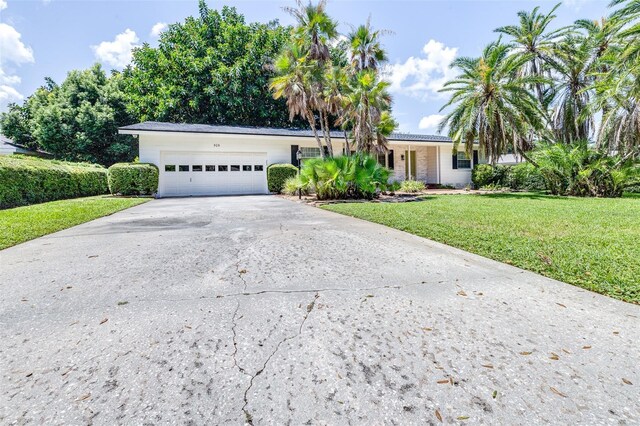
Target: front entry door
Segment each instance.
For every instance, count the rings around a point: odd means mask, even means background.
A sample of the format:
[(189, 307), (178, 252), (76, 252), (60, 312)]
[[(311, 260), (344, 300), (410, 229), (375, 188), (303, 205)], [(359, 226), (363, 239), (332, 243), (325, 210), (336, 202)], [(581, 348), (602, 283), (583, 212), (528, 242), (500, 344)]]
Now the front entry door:
[(405, 178), (408, 180), (416, 180), (416, 151), (405, 151)]

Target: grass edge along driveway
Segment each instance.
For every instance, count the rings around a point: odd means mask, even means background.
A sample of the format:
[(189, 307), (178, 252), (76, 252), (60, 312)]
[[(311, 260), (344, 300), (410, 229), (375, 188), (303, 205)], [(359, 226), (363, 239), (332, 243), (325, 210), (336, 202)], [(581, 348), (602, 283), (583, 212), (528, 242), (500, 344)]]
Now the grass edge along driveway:
[(55, 201), (8, 209), (0, 210), (0, 250), (49, 234), (81, 224), (149, 201), (151, 198), (121, 198), (109, 196), (95, 196), (89, 197)]
[(640, 304), (640, 197), (609, 199), (562, 197), (519, 193), (515, 194), (456, 195), (427, 196), (422, 202), (400, 203), (349, 203), (325, 205), (324, 209), (381, 224), (433, 240), (571, 284), (625, 301)]

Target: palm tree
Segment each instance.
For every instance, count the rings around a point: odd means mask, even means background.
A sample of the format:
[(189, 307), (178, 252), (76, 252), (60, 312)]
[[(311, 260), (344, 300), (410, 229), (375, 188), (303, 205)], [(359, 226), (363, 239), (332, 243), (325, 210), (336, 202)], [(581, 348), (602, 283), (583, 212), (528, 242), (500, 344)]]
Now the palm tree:
[(589, 105), (592, 99), (594, 78), (592, 73), (594, 64), (591, 60), (591, 40), (585, 37), (569, 35), (557, 47), (554, 62), (554, 74), (555, 78), (553, 90), (555, 95), (553, 104), (552, 119), (553, 130), (557, 139), (569, 144), (579, 141), (588, 140), (591, 135), (594, 125), (593, 115), (589, 113)]
[(371, 26), (369, 17), (366, 23), (352, 30), (347, 39), (349, 44), (351, 65), (356, 72), (367, 69), (376, 71), (382, 63), (387, 61), (387, 56), (385, 51), (382, 47), (380, 40), (381, 36), (387, 33), (385, 30), (374, 30)]
[[(531, 12), (523, 11), (517, 12), (520, 19), (519, 25), (513, 25), (496, 28), (495, 32), (508, 35), (513, 39), (512, 44), (518, 54), (527, 58), (519, 71), (522, 76), (534, 76), (541, 77), (548, 74), (547, 65), (553, 61), (556, 43), (560, 37), (566, 34), (568, 28), (562, 28), (552, 31), (547, 31), (549, 25), (556, 17), (555, 12), (562, 3), (558, 3), (546, 15), (539, 12), (539, 7), (534, 8)], [(544, 103), (545, 91), (543, 83), (536, 83), (534, 87), (539, 101)]]
[(352, 127), (352, 135), (355, 142), (357, 152), (386, 152), (386, 137), (397, 125), (388, 113), (391, 106), (391, 98), (387, 90), (389, 83), (379, 79), (377, 73), (371, 70), (362, 70), (350, 79), (348, 89), (344, 103), (344, 111), (338, 123), (350, 122)]
[(480, 150), (489, 157), (493, 165), (511, 147), (516, 154), (526, 156), (527, 142), (526, 136), (533, 130), (542, 137), (546, 136), (544, 114), (538, 101), (528, 88), (537, 85), (547, 84), (547, 80), (543, 77), (531, 74), (524, 75), (518, 72), (524, 65), (532, 60), (531, 54), (512, 55), (509, 47), (499, 40), (485, 47), (481, 58), (472, 58), (462, 57), (455, 60), (451, 66), (460, 68), (461, 74), (451, 81), (447, 82), (441, 91), (452, 93), (450, 100), (442, 107), (441, 111), (453, 105), (453, 110), (445, 116), (439, 126), (439, 132), (448, 126), (450, 136), (456, 145), (463, 142), (468, 154), (472, 152), (474, 143), (478, 141)]
[(307, 119), (312, 130), (320, 151), (321, 156), (324, 158), (324, 151), (322, 143), (317, 131), (317, 125), (315, 115), (313, 110), (317, 106), (318, 100), (315, 93), (311, 88), (311, 82), (309, 76), (309, 67), (306, 62), (306, 54), (297, 43), (290, 43), (276, 60), (275, 65), (277, 76), (271, 80), (269, 86), (273, 93), (275, 99), (286, 98), (290, 121), (297, 115)]
[(331, 19), (326, 12), (326, 0), (321, 0), (315, 5), (310, 2), (305, 5), (301, 0), (296, 0), (297, 8), (289, 7), (283, 9), (297, 20), (297, 26), (294, 30), (294, 35), (299, 43), (308, 49), (309, 59), (324, 62), (330, 59), (329, 42), (337, 36), (337, 22)]

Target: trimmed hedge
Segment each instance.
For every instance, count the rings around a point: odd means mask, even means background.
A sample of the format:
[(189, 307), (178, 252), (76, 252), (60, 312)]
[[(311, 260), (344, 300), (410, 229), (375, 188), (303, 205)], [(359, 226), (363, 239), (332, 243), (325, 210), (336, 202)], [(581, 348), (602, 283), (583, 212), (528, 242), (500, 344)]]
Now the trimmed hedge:
[(108, 184), (111, 194), (116, 195), (152, 195), (157, 193), (159, 176), (158, 168), (154, 165), (149, 163), (117, 163), (108, 168)]
[(281, 193), (284, 188), (285, 182), (288, 179), (292, 177), (297, 176), (298, 172), (298, 168), (291, 164), (273, 164), (268, 167), (267, 172), (267, 178), (269, 191), (275, 193)]
[(74, 163), (15, 155), (0, 156), (0, 209), (40, 203), (62, 199), (99, 195), (108, 193), (107, 178), (107, 171), (103, 166), (87, 163)]
[(513, 190), (545, 190), (544, 180), (538, 169), (529, 163), (520, 163), (516, 165), (502, 165), (492, 166), (488, 164), (479, 164), (475, 166), (472, 172), (472, 181), (476, 189), (487, 187), (492, 187), (509, 188)]

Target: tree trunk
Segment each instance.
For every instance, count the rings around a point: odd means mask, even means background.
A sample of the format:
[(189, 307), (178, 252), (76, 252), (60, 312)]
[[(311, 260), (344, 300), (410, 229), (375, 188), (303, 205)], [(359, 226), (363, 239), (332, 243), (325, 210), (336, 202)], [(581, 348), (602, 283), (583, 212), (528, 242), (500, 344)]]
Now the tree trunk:
[(346, 130), (344, 131), (345, 147), (345, 154), (346, 156), (350, 156), (351, 154), (351, 150), (350, 145), (347, 134)]
[(323, 115), (325, 132), (325, 142), (328, 149), (329, 154), (330, 158), (334, 156), (331, 137), (331, 133), (330, 135), (331, 130), (329, 126), (328, 113), (325, 111)]
[(311, 128), (320, 150), (320, 155), (323, 160), (325, 157), (324, 150), (321, 139), (320, 138), (317, 131), (315, 117), (312, 110), (308, 109), (310, 110), (307, 110), (307, 118), (309, 122)]

